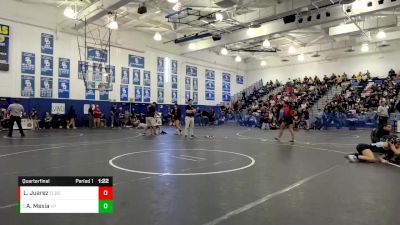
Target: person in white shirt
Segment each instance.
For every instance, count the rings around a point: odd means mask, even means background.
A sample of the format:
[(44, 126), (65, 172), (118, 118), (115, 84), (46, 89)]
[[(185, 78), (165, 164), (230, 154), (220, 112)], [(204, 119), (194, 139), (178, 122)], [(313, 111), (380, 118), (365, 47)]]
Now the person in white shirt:
[(7, 112), (10, 113), (10, 117), (9, 130), (8, 137), (12, 137), (14, 122), (16, 122), (18, 126), (21, 136), (22, 137), (26, 136), (25, 135), (22, 128), (21, 121), (21, 117), (24, 111), (24, 108), (20, 103), (18, 99), (17, 99), (14, 101), (16, 102), (8, 106)]
[(386, 101), (382, 101), (381, 100), (380, 105), (377, 110), (377, 114), (379, 118), (379, 126), (380, 126), (387, 123), (387, 121), (389, 117), (389, 112), (388, 114), (389, 107), (387, 105)]

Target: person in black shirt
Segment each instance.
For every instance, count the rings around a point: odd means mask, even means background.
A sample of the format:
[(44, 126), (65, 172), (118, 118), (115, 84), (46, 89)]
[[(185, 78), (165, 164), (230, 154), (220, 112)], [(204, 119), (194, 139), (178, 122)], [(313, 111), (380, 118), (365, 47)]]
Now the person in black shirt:
[(75, 121), (77, 116), (76, 117), (76, 113), (73, 106), (71, 106), (68, 112), (67, 117), (68, 122), (67, 127), (68, 130), (72, 125), (73, 130), (74, 129), (76, 129), (76, 125)]
[(114, 126), (118, 127), (118, 117), (117, 106), (118, 105), (114, 104), (111, 109), (111, 128), (115, 127)]
[(88, 112), (89, 128), (93, 128), (94, 120), (93, 114), (94, 115), (93, 107), (94, 106), (90, 105), (88, 111)]
[(185, 118), (185, 137), (187, 137), (189, 130), (190, 136), (190, 137), (194, 138), (194, 131), (193, 133), (194, 127), (194, 118), (196, 111), (192, 105), (192, 99), (190, 99), (188, 100), (188, 104), (185, 108), (186, 115)]
[(179, 135), (180, 135), (182, 131), (181, 128), (181, 117), (182, 115), (181, 110), (178, 105), (179, 104), (175, 104), (175, 106), (173, 110), (172, 109), (173, 124), (176, 129), (176, 134)]
[(146, 123), (147, 127), (145, 133), (144, 132), (145, 136), (147, 134), (147, 130), (150, 129), (152, 135), (156, 135), (156, 122), (155, 118), (156, 108), (156, 103), (154, 102), (147, 107)]
[(392, 125), (387, 123), (385, 124), (384, 124), (377, 129), (373, 129), (371, 133), (371, 139), (372, 143), (376, 143), (381, 141), (384, 136), (389, 136), (392, 130)]

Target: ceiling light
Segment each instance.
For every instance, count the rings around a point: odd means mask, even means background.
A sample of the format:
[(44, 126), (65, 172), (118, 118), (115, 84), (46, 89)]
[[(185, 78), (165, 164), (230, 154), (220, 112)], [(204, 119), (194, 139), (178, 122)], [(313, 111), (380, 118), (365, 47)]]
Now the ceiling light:
[(158, 32), (156, 32), (153, 38), (154, 38), (155, 41), (161, 41), (162, 39), (162, 37), (160, 33)]
[(363, 0), (357, 0), (352, 4), (352, 9), (353, 7), (354, 11), (359, 11), (364, 9), (367, 5), (365, 1)]
[(222, 14), (220, 13), (216, 13), (215, 16), (215, 20), (221, 22), (224, 18)]
[(113, 20), (108, 24), (108, 28), (110, 29), (114, 29), (112, 30), (118, 29), (118, 23), (114, 20)]
[(180, 11), (182, 9), (182, 5), (181, 2), (178, 2), (171, 8), (175, 11)]
[(265, 66), (267, 65), (267, 62), (263, 60), (260, 62), (260, 65), (264, 67)]
[(257, 32), (256, 28), (249, 27), (247, 31), (247, 35), (250, 36), (254, 36), (258, 33)]
[(242, 60), (242, 59), (239, 55), (235, 57), (235, 61), (237, 62), (241, 62)]
[(67, 6), (64, 11), (64, 16), (71, 19), (75, 19), (76, 18), (76, 14), (74, 10), (73, 10), (71, 6)]
[(304, 62), (305, 58), (304, 54), (300, 54), (299, 56), (298, 54), (298, 61), (302, 62), (303, 60)]
[(288, 50), (288, 53), (291, 54), (295, 54), (296, 53), (296, 49), (292, 46), (290, 46)]
[(196, 47), (195, 43), (190, 43), (188, 47), (190, 51), (191, 50), (195, 50), (196, 48)]
[(220, 54), (223, 55), (227, 55), (228, 54), (228, 50), (224, 47), (220, 50)]
[(180, 0), (167, 0), (169, 3), (173, 3), (174, 4), (178, 2)]
[(269, 40), (267, 39), (265, 39), (263, 43), (263, 47), (268, 48), (272, 47), (271, 46), (271, 44)]
[(368, 52), (369, 51), (369, 47), (368, 43), (364, 43), (361, 48), (361, 51), (364, 52)]
[(380, 30), (377, 34), (377, 38), (380, 39), (385, 39), (386, 37), (386, 33), (382, 30)]

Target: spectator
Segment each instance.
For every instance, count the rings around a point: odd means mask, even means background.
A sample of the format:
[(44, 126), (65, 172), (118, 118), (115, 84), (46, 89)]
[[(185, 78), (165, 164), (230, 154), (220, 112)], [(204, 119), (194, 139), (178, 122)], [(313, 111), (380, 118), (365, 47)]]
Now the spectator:
[(94, 123), (94, 127), (96, 128), (100, 128), (100, 120), (102, 112), (101, 111), (99, 105), (96, 105), (94, 111), (93, 110)]
[(76, 129), (76, 117), (77, 119), (76, 113), (73, 106), (71, 106), (67, 114), (67, 129), (71, 128), (71, 125), (73, 129)]
[(88, 118), (89, 122), (88, 120), (89, 124), (89, 128), (93, 128), (94, 120), (94, 116), (93, 105), (89, 105), (88, 114)]
[(377, 125), (381, 126), (387, 123), (389, 115), (388, 111), (389, 107), (387, 105), (386, 101), (381, 100), (380, 105), (378, 108), (377, 113), (379, 120), (379, 124)]
[(32, 125), (33, 129), (34, 130), (40, 129), (39, 128), (39, 124), (38, 115), (37, 111), (35, 107), (33, 107), (31, 111), (31, 114), (30, 119), (32, 120), (33, 126)]
[(45, 115), (44, 121), (45, 129), (51, 129), (52, 127), (52, 117), (49, 112), (46, 112)]
[(111, 128), (115, 127), (113, 126), (118, 126), (118, 109), (116, 104), (114, 104), (111, 108), (110, 112), (111, 114)]

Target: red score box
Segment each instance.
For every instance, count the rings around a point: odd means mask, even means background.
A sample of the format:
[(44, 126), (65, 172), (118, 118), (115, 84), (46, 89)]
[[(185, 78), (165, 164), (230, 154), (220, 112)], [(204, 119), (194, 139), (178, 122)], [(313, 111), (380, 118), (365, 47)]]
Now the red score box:
[(113, 200), (113, 188), (110, 186), (99, 186), (99, 200)]

